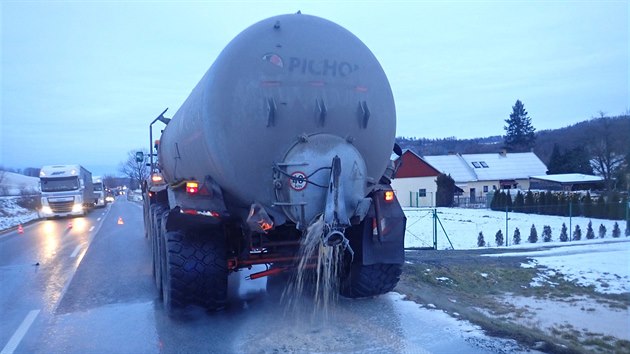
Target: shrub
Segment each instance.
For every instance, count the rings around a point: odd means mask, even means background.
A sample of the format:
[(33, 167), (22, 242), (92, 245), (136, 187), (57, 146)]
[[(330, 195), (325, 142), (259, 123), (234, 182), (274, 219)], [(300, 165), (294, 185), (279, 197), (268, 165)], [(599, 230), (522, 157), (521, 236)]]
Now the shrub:
[(542, 234), (544, 243), (545, 242), (550, 242), (552, 239), (552, 231), (549, 225), (545, 225), (543, 229), (543, 233)]
[(538, 239), (537, 231), (534, 224), (532, 224), (532, 226), (530, 230), (530, 234), (528, 238), (528, 241), (531, 243), (536, 243)]
[(477, 243), (478, 247), (483, 247), (485, 246), (485, 242), (484, 237), (482, 232), (480, 231), (478, 236)]
[(520, 244), (521, 238), (520, 231), (517, 227), (514, 231), (513, 240), (513, 244), (517, 245)]
[(564, 222), (562, 225), (560, 237), (559, 238), (561, 242), (565, 242), (568, 241), (568, 237), (566, 224)]
[(576, 225), (575, 229), (573, 233), (573, 240), (581, 240), (582, 232), (580, 227), (578, 226), (580, 225)]
[(503, 246), (504, 241), (504, 237), (501, 230), (499, 229), (495, 235), (495, 241), (497, 246)]
[(621, 231), (617, 222), (615, 222), (612, 233), (613, 238), (618, 238), (620, 237)]
[(601, 223), (598, 231), (599, 237), (600, 238), (604, 238), (607, 231), (606, 227), (602, 224)]
[(590, 220), (587, 226), (586, 240), (587, 239), (594, 239), (595, 237), (595, 235), (592, 227), (592, 223)]

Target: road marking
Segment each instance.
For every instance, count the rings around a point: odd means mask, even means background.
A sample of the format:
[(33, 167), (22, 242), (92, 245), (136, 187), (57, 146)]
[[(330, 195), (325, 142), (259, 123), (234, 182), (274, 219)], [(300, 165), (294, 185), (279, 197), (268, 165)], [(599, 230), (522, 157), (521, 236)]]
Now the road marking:
[(95, 226), (91, 226), (89, 230), (89, 232), (92, 232), (94, 230)]
[(70, 256), (70, 258), (75, 258), (82, 248), (83, 245), (78, 245)]
[(38, 315), (41, 310), (31, 310), (27, 315), (20, 325), (11, 338), (0, 353), (1, 354), (12, 354), (18, 346), (23, 338)]
[(97, 218), (97, 221), (100, 221), (101, 219), (101, 217)]

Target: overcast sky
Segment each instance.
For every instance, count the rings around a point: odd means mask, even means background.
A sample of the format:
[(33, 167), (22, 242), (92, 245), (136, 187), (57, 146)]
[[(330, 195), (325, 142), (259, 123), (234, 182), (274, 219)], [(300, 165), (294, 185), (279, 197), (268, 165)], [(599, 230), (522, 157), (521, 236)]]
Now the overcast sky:
[(503, 125), (517, 99), (522, 100), (537, 130), (560, 128), (605, 113), (609, 115), (625, 114), (629, 108), (629, 1), (401, 1), (319, 1), (315, 2), (209, 1), (97, 1), (5, 1), (0, 2), (1, 20), (1, 50), (0, 165), (13, 168), (38, 167), (48, 164), (81, 163), (96, 174), (116, 173), (118, 163), (125, 159), (127, 151), (148, 145), (148, 123), (167, 107), (173, 115), (225, 45), (244, 28), (267, 17), (298, 11), (330, 19), (353, 32), (374, 52), (388, 76), (397, 104), (397, 136), (470, 138), (504, 134)]

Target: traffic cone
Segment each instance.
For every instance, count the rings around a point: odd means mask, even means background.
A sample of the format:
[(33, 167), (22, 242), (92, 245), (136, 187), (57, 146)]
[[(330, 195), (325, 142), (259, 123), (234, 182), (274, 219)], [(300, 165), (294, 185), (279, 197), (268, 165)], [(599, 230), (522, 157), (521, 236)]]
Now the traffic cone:
[(18, 234), (23, 234), (24, 232), (22, 224), (19, 224), (17, 230)]
[(120, 225), (124, 224), (122, 217), (119, 217), (118, 220), (117, 224)]
[(67, 227), (69, 229), (71, 229), (73, 226), (72, 221), (69, 221)]

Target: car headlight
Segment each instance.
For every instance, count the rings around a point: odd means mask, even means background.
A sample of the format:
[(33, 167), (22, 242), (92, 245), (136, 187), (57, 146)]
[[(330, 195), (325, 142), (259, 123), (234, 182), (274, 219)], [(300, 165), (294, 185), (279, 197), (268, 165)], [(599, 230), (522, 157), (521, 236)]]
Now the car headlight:
[(72, 212), (81, 212), (83, 211), (83, 207), (82, 204), (74, 204), (72, 210)]
[(41, 209), (41, 213), (46, 214), (52, 214), (52, 211), (50, 207), (48, 206), (43, 206)]

